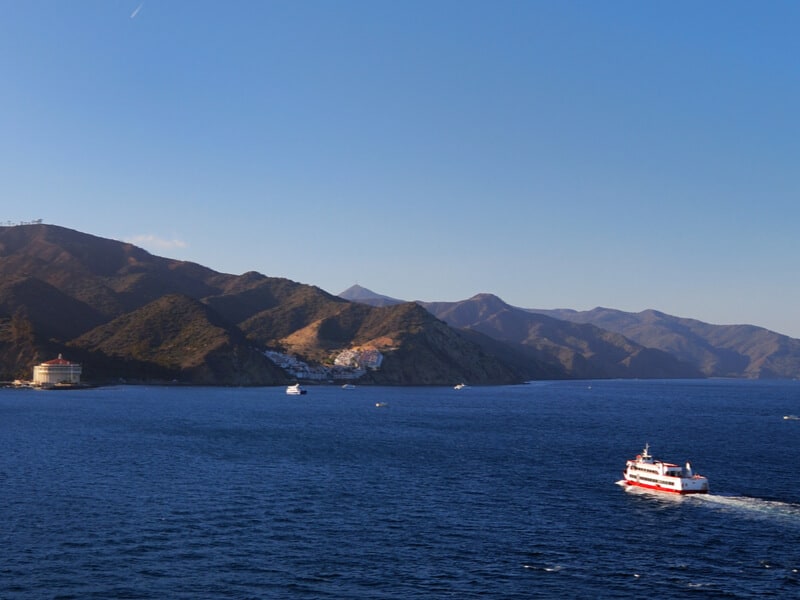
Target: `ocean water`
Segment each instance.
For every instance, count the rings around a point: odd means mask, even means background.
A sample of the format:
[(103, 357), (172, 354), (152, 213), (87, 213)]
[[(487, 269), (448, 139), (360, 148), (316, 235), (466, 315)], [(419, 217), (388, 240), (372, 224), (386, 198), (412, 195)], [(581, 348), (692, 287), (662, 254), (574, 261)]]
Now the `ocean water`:
[[(782, 420), (784, 414), (800, 414), (800, 382), (713, 381), (550, 382), (460, 390), (429, 388), (311, 387), (307, 396), (287, 397), (281, 388), (239, 389), (161, 387), (116, 387), (58, 392), (0, 390), (0, 598), (349, 598), (685, 598), (800, 598), (800, 421)], [(687, 460), (711, 481), (711, 495), (684, 497), (629, 490), (617, 484), (626, 460), (639, 453), (647, 441), (655, 457), (681, 463)]]

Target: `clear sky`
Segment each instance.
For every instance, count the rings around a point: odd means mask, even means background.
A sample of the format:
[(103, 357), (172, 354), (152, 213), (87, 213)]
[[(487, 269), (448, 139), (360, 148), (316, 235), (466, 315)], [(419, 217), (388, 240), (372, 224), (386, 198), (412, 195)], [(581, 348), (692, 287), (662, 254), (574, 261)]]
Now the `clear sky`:
[(239, 0), (0, 0), (0, 222), (39, 220), (104, 237), (132, 241), (158, 255), (197, 262), (226, 273), (260, 272), (318, 286), (335, 294), (356, 283), (383, 294), (410, 300), (455, 301), (488, 291), (520, 307), (589, 309), (600, 306), (635, 312), (649, 308), (718, 324), (751, 323), (800, 338), (800, 34), (800, 3), (793, 1), (636, 1)]

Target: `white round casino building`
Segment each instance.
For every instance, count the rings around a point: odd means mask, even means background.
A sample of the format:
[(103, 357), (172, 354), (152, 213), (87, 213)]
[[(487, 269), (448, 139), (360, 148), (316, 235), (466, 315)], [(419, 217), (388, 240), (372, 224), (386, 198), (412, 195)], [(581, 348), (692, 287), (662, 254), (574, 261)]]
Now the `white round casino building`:
[(33, 386), (45, 387), (68, 384), (69, 385), (79, 384), (82, 369), (80, 364), (71, 362), (65, 359), (59, 354), (58, 358), (47, 361), (33, 367)]

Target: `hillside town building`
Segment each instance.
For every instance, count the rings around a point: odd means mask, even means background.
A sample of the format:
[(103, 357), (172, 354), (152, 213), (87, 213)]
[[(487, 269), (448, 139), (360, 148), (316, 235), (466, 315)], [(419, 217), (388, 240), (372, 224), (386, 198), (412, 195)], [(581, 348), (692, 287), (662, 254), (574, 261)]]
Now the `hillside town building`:
[(81, 365), (64, 359), (60, 353), (57, 358), (34, 366), (33, 371), (33, 386), (46, 387), (65, 384), (72, 385), (79, 384), (82, 370)]
[(334, 363), (336, 366), (378, 370), (383, 362), (383, 356), (377, 349), (371, 348), (363, 348), (359, 349), (351, 349), (342, 351), (335, 358)]
[(371, 348), (358, 350), (346, 350), (338, 353), (334, 360), (334, 366), (318, 365), (312, 366), (293, 356), (275, 351), (268, 350), (264, 352), (265, 356), (292, 376), (299, 379), (324, 381), (329, 380), (351, 380), (358, 379), (366, 373), (367, 369), (378, 370), (382, 364), (383, 356), (378, 350)]

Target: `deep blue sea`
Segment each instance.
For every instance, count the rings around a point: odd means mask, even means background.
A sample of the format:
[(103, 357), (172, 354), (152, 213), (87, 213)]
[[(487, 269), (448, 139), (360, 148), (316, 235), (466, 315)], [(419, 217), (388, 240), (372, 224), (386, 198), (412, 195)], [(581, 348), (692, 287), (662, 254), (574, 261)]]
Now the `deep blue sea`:
[[(709, 381), (542, 382), (509, 387), (440, 388), (310, 387), (307, 396), (288, 397), (282, 388), (117, 387), (55, 392), (0, 390), (0, 598), (187, 598), (459, 598), (800, 598), (800, 421), (784, 421), (783, 415), (800, 413), (800, 382)], [(627, 490), (618, 484), (625, 461), (639, 453), (648, 441), (656, 458), (682, 463), (687, 460), (711, 481), (711, 495), (684, 497)]]

